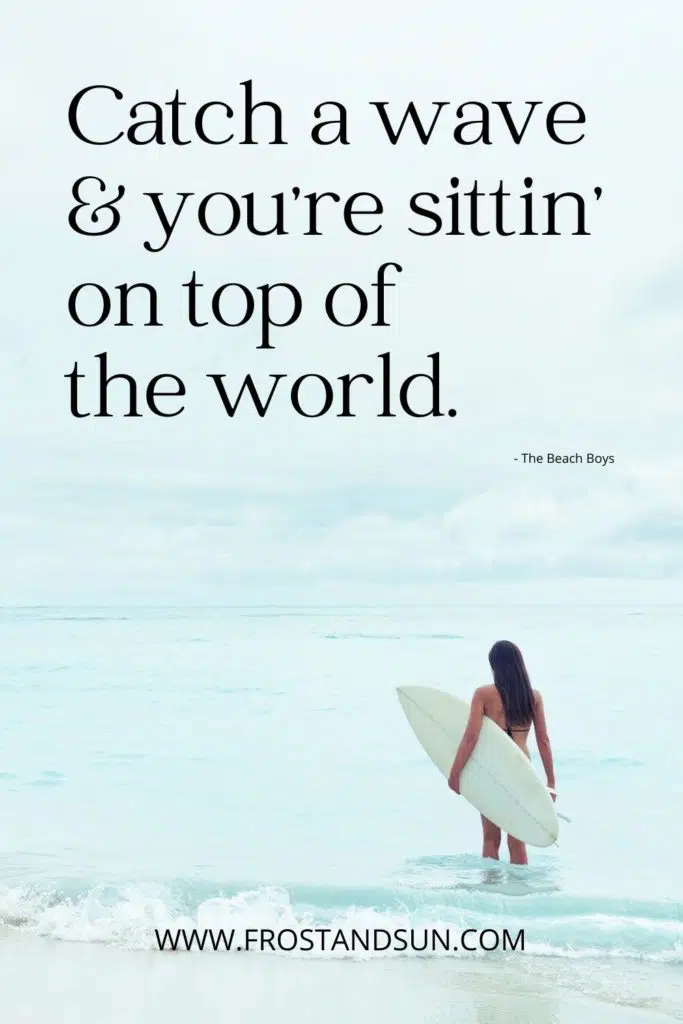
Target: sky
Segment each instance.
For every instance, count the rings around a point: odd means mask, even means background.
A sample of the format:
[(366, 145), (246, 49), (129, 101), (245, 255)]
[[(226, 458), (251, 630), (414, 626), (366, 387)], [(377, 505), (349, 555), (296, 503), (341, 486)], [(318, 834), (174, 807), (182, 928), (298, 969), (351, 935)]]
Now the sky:
[[(208, 600), (296, 584), (314, 592), (329, 581), (398, 584), (575, 579), (676, 580), (683, 574), (682, 335), (681, 136), (677, 133), (682, 16), (676, 4), (517, 3), (399, 5), (348, 3), (341, 12), (301, 3), (230, 6), (120, 2), (113, 10), (91, 10), (70, 1), (16, 9), (0, 44), (0, 114), (3, 130), (0, 342), (1, 602), (113, 600), (120, 596)], [(370, 237), (352, 237), (331, 210), (323, 237), (303, 237), (295, 207), (287, 237), (206, 236), (189, 205), (166, 249), (150, 254), (141, 243), (159, 235), (144, 192), (255, 193), (257, 200), (295, 187), (309, 191), (375, 192), (383, 201), (382, 230)], [(117, 105), (101, 94), (88, 106), (88, 124), (103, 132), (127, 127), (129, 107), (142, 100), (168, 101), (177, 88), (189, 109), (219, 99), (241, 112), (245, 80), (252, 80), (256, 100), (274, 100), (282, 107), (287, 146), (86, 146), (71, 134), (66, 115), (71, 97), (87, 85), (112, 84), (125, 95)], [(406, 202), (414, 192), (449, 193), (451, 178), (520, 192), (528, 175), (542, 192), (572, 190), (586, 195), (589, 237), (411, 236)], [(429, 354), (439, 352), (444, 408), (457, 407), (456, 418), (378, 420), (378, 386), (365, 390), (355, 419), (298, 417), (287, 400), (285, 383), (304, 373), (377, 375), (379, 353), (391, 351), (395, 381), (429, 369)], [(292, 282), (302, 291), (304, 307), (298, 324), (273, 332), (274, 350), (260, 351), (256, 326), (192, 328), (184, 321), (181, 286), (194, 271), (207, 284)], [(66, 372), (91, 370), (103, 350), (113, 371), (133, 373), (142, 385), (157, 373), (176, 373), (186, 383), (185, 411), (175, 419), (76, 419), (70, 415)], [(586, 111), (585, 138), (576, 146), (553, 145), (535, 119), (520, 146), (506, 139), (495, 118), (492, 146), (459, 146), (451, 137), (459, 104), (476, 100), (486, 104), (575, 101)], [(67, 315), (67, 295), (83, 280), (113, 286), (142, 279), (158, 287), (163, 328), (78, 327)], [(402, 266), (388, 300), (389, 327), (333, 328), (322, 311), (325, 291), (342, 280), (368, 285), (385, 261)], [(103, 238), (80, 238), (67, 226), (73, 182), (86, 174), (126, 188), (120, 228)], [(208, 373), (238, 380), (248, 372), (266, 384), (270, 374), (287, 374), (267, 417), (226, 417)], [(391, 111), (448, 101), (428, 147), (410, 139), (389, 146), (371, 102), (384, 101)], [(349, 146), (318, 147), (310, 139), (311, 111), (325, 99), (344, 103), (349, 115)], [(611, 465), (523, 464), (522, 452), (613, 455)]]

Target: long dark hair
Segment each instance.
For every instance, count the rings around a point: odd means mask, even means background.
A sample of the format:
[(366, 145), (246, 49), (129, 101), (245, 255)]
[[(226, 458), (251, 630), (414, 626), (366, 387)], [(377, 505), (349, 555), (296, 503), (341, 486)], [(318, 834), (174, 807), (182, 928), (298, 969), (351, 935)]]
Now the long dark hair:
[(492, 647), (488, 656), (493, 675), (494, 683), (503, 703), (508, 728), (515, 726), (525, 727), (531, 724), (535, 709), (535, 699), (523, 657), (518, 647), (510, 641), (497, 641)]

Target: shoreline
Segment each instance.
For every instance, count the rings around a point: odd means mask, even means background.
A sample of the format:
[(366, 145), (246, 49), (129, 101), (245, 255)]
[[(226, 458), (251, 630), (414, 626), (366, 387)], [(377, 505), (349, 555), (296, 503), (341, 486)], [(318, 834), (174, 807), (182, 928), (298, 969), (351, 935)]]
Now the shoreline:
[(278, 1021), (305, 1024), (323, 1019), (332, 1023), (391, 1015), (396, 1022), (487, 1024), (521, 1019), (527, 1024), (568, 1024), (582, 1018), (583, 1024), (654, 1024), (658, 1021), (683, 1020), (683, 977), (670, 965), (625, 961), (566, 959), (522, 955), (480, 960), (393, 958), (358, 961), (296, 958), (259, 953), (243, 956), (127, 950), (93, 943), (55, 941), (8, 929), (0, 930), (0, 1007), (6, 1024), (80, 1024), (144, 1024), (171, 1024), (195, 1018), (205, 1024), (235, 1018), (246, 1024), (271, 1019), (276, 1004)]

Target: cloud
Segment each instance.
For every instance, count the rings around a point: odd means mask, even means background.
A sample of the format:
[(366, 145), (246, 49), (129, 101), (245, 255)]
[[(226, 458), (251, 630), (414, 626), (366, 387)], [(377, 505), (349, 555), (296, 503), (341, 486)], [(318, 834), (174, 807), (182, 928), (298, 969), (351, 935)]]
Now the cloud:
[(244, 490), (213, 487), (175, 489), (168, 487), (93, 488), (85, 502), (79, 490), (30, 501), (33, 513), (5, 508), (0, 525), (4, 539), (3, 600), (112, 599), (125, 594), (179, 600), (189, 593), (213, 600), (246, 588), (321, 586), (330, 583), (402, 585), (495, 580), (545, 580), (575, 577), (664, 578), (683, 576), (683, 460), (662, 467), (634, 466), (629, 469), (576, 466), (572, 482), (565, 475), (552, 480), (551, 467), (526, 467), (526, 478), (453, 499), (442, 493), (424, 493), (417, 502), (408, 489), (391, 493), (362, 488), (355, 491), (314, 489), (309, 500), (300, 493), (251, 494)]

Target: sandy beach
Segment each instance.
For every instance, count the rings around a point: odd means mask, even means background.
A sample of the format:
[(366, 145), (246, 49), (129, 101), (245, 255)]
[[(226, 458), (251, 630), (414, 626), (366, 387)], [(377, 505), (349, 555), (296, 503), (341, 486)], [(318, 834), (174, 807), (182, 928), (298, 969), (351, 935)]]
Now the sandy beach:
[(302, 1024), (310, 1022), (374, 1021), (381, 1018), (430, 1024), (491, 1024), (517, 1022), (528, 1024), (622, 1024), (656, 1024), (657, 1020), (683, 1020), (683, 976), (675, 967), (580, 961), (559, 964), (552, 959), (525, 958), (480, 962), (411, 960), (379, 960), (351, 963), (253, 955), (199, 954), (169, 954), (134, 952), (88, 944), (49, 941), (5, 931), (0, 938), (0, 1015), (4, 1024), (155, 1024), (193, 1020), (204, 1024), (235, 1019), (242, 1024), (272, 1020)]

